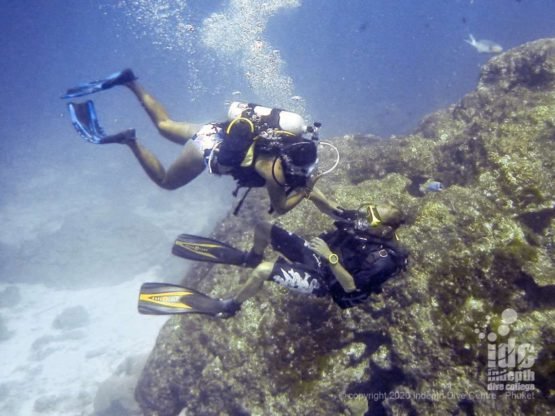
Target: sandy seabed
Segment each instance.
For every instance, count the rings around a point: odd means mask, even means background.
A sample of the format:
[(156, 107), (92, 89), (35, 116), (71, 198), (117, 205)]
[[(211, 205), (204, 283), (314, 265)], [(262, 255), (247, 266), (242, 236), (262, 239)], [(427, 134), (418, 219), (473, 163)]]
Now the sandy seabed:
[[(0, 308), (0, 314), (11, 337), (0, 343), (0, 413), (14, 416), (41, 415), (90, 415), (94, 413), (94, 401), (100, 384), (112, 376), (127, 358), (149, 353), (155, 342), (159, 330), (167, 318), (160, 316), (145, 316), (137, 313), (137, 302), (140, 285), (146, 280), (158, 280), (155, 268), (121, 284), (75, 291), (48, 288), (39, 284), (17, 285), (22, 298), (13, 306)], [(65, 309), (83, 306), (89, 321), (73, 329), (57, 329), (52, 323)], [(4, 291), (8, 285), (0, 285), (0, 292)]]

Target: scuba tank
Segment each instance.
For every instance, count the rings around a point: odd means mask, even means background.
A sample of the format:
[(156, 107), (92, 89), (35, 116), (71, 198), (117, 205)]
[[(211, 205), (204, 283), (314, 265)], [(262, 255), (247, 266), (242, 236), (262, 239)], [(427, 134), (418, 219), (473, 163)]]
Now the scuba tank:
[[(255, 149), (258, 154), (272, 155), (275, 159), (272, 168), (272, 174), (279, 185), (289, 187), (287, 194), (296, 187), (305, 185), (308, 178), (318, 163), (316, 142), (319, 138), (319, 130), (322, 124), (314, 121), (313, 126), (307, 126), (302, 116), (296, 113), (276, 108), (271, 108), (251, 103), (231, 102), (228, 112), (228, 121), (225, 125), (225, 132), (229, 139), (224, 139), (218, 150), (217, 162), (233, 168), (231, 174), (238, 183), (238, 187), (234, 193), (235, 196), (239, 188), (244, 187), (250, 188), (264, 186), (266, 182), (254, 169)], [(287, 183), (281, 185), (275, 177), (274, 167), (278, 159), (282, 160)], [(234, 212), (236, 216), (246, 195), (246, 192)], [(305, 162), (300, 167), (294, 162)], [(312, 155), (313, 160), (309, 160)]]
[(228, 111), (228, 120), (231, 121), (239, 117), (244, 117), (251, 120), (260, 130), (273, 129), (283, 130), (294, 134), (295, 135), (300, 135), (310, 130), (306, 125), (303, 119), (299, 114), (276, 108), (270, 108), (251, 103), (236, 102), (232, 102)]

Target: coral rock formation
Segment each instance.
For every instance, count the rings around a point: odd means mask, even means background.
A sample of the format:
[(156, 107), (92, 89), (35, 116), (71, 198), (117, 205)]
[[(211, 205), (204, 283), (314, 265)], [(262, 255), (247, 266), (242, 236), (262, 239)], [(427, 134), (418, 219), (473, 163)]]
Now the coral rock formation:
[[(343, 155), (341, 167), (318, 184), (325, 192), (351, 209), (362, 201), (391, 200), (407, 212), (407, 221), (398, 234), (411, 253), (411, 265), (406, 273), (387, 282), (381, 292), (359, 307), (343, 311), (327, 299), (309, 299), (289, 293), (270, 283), (233, 318), (226, 321), (198, 316), (172, 317), (162, 330), (137, 386), (136, 397), (146, 415), (175, 416), (184, 408), (187, 415), (256, 415), (467, 414), (548, 414), (554, 399), (555, 291), (554, 245), (555, 145), (555, 39), (534, 41), (493, 58), (483, 68), (477, 89), (452, 106), (426, 117), (412, 135), (384, 140), (373, 136), (349, 136), (333, 139)], [(503, 345), (510, 345), (511, 336), (533, 366), (532, 391), (506, 392), (488, 384), (488, 363), (500, 359)], [(184, 278), (184, 284), (221, 296), (234, 290), (247, 278), (247, 272), (233, 267), (198, 265)], [(267, 207), (267, 199), (248, 198), (240, 218), (230, 217), (217, 228), (215, 236), (243, 248), (248, 247), (253, 223)], [(333, 225), (306, 201), (282, 219), (283, 226), (306, 237), (313, 237)], [(444, 184), (442, 192), (425, 192), (421, 185), (431, 178)], [(517, 311), (517, 319), (501, 318), (507, 309)], [(525, 368), (508, 362), (504, 368), (518, 372)]]

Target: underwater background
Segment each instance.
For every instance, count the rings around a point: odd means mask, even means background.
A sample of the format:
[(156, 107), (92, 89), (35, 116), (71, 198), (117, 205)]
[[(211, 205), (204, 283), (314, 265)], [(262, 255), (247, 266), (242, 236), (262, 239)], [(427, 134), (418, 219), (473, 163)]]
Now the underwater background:
[[(505, 50), (554, 34), (555, 6), (551, 0), (438, 0), (418, 1), (216, 0), (28, 1), (4, 0), (1, 19), (0, 101), (0, 295), (0, 414), (89, 415), (103, 408), (97, 393), (100, 384), (124, 366), (129, 355), (148, 353), (164, 320), (136, 314), (136, 294), (141, 282), (148, 280), (179, 281), (189, 265), (171, 256), (169, 247), (178, 233), (210, 234), (235, 205), (232, 180), (204, 175), (186, 187), (172, 193), (155, 188), (126, 149), (115, 146), (94, 146), (83, 142), (71, 126), (65, 102), (59, 98), (68, 87), (105, 76), (129, 66), (146, 88), (159, 98), (174, 119), (199, 122), (224, 120), (230, 100), (241, 100), (291, 109), (323, 124), (322, 137), (375, 134), (383, 137), (404, 135), (414, 130), (425, 115), (454, 103), (476, 87), (481, 67), (491, 56), (479, 53), (465, 41), (469, 35), (498, 42)], [(117, 88), (94, 96), (102, 126), (110, 133), (134, 126), (140, 138), (169, 164), (180, 148), (161, 139), (136, 101), (126, 90)]]

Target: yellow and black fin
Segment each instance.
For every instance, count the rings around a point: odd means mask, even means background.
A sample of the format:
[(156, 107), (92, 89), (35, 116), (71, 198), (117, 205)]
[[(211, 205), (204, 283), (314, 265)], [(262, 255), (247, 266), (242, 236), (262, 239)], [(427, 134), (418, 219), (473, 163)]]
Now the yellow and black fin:
[(226, 306), (221, 300), (212, 298), (193, 289), (188, 288), (172, 284), (165, 283), (147, 282), (141, 286), (138, 304), (138, 309), (139, 313), (153, 315), (180, 314), (193, 313), (210, 315), (215, 316), (226, 311)]
[(243, 265), (245, 260), (245, 254), (244, 252), (234, 248), (227, 244), (216, 240), (204, 237), (186, 234), (180, 234), (176, 240), (172, 249), (172, 253), (177, 256), (190, 260), (237, 265)]

